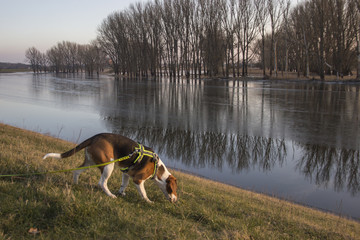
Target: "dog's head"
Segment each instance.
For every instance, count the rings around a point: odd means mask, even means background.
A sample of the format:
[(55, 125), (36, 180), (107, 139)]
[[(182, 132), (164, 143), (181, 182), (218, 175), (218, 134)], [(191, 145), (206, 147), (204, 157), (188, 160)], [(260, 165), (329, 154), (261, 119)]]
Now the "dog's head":
[(170, 176), (166, 179), (166, 188), (167, 196), (166, 196), (169, 200), (170, 202), (175, 203), (177, 200), (177, 191), (176, 193), (177, 187), (177, 182), (176, 178), (172, 175), (168, 175)]

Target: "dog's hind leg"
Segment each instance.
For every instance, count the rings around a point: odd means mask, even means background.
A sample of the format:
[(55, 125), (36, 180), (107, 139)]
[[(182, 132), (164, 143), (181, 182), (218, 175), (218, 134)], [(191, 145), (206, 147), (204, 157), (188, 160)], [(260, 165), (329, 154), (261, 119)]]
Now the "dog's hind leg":
[[(92, 160), (90, 155), (88, 153), (86, 148), (85, 153), (85, 159), (84, 163), (79, 167), (84, 167), (89, 166), (94, 164), (94, 162)], [(78, 184), (79, 177), (81, 173), (85, 171), (87, 169), (82, 169), (78, 170), (75, 170), (73, 173), (73, 182), (76, 184)]]
[(99, 183), (100, 186), (107, 195), (113, 198), (116, 198), (116, 196), (110, 192), (109, 188), (108, 190), (107, 182), (114, 168), (114, 163), (110, 164), (109, 164), (104, 167), (103, 170)]
[[(79, 177), (82, 172), (86, 170), (84, 169), (80, 169), (82, 170), (77, 170), (73, 172), (73, 180), (74, 184), (78, 184)], [(84, 165), (84, 164), (79, 167), (89, 166), (88, 165)]]
[(125, 196), (126, 194), (125, 195), (125, 190), (129, 183), (129, 179), (130, 177), (127, 173), (123, 173), (122, 176), (122, 182), (119, 192), (120, 195)]

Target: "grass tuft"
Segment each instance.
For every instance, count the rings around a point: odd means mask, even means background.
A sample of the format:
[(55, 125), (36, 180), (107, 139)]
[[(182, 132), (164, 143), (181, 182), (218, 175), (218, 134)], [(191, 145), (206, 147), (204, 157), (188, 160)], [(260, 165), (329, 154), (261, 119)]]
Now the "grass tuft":
[[(237, 239), (360, 239), (360, 223), (355, 221), (290, 203), (285, 201), (233, 187), (176, 171), (172, 171), (178, 180), (179, 200), (176, 204), (169, 203), (154, 183), (147, 181), (145, 185), (150, 199), (156, 203), (148, 204), (141, 200), (133, 184), (129, 185), (126, 196), (115, 199), (109, 198), (96, 186), (101, 173), (96, 169), (89, 169), (81, 175), (78, 186), (72, 184), (72, 173), (63, 173), (29, 177), (0, 178), (0, 239), (31, 239), (35, 237), (42, 239)], [(42, 156), (49, 152), (62, 152), (72, 147), (71, 143), (39, 134), (0, 124), (0, 174), (38, 172), (71, 168), (81, 165), (84, 153), (79, 153), (68, 159), (59, 160), (51, 159), (42, 160)], [(109, 181), (109, 189), (115, 193), (120, 187), (121, 173), (117, 168)], [(29, 233), (30, 228), (37, 229), (34, 233)]]

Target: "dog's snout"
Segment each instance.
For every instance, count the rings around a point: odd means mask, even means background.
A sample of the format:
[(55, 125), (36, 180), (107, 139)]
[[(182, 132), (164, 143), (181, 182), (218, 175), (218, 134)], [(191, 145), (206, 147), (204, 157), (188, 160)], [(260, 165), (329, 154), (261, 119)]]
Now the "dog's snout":
[(169, 201), (172, 203), (178, 202), (177, 201), (177, 196), (176, 196), (173, 194), (172, 193), (169, 197)]

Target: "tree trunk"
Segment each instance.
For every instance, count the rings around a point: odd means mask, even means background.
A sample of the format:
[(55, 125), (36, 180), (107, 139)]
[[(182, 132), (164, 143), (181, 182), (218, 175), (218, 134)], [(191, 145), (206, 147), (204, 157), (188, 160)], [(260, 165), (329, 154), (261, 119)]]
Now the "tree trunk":
[(239, 78), (240, 74), (240, 44), (238, 40), (237, 53), (237, 75)]
[(356, 36), (357, 36), (357, 40), (356, 38), (357, 42), (357, 80), (360, 81), (360, 38), (359, 40), (360, 36), (359, 37), (360, 33), (360, 28), (359, 31)]
[(288, 37), (286, 34), (285, 43), (285, 75), (287, 79), (288, 75), (288, 56), (289, 58), (288, 54), (289, 56), (288, 44), (288, 40), (287, 42)]
[(263, 76), (264, 78), (266, 74), (266, 70), (265, 55), (265, 36), (264, 29), (263, 27), (262, 34), (262, 58), (263, 72)]
[(319, 73), (321, 80), (324, 80), (325, 79), (324, 72), (324, 44), (323, 40), (324, 41), (323, 33), (321, 33), (320, 36), (320, 57), (319, 61), (320, 59)]
[(308, 78), (310, 73), (308, 72), (310, 72), (309, 67), (309, 49), (308, 44), (306, 38), (305, 31), (304, 33), (304, 40), (305, 50), (306, 64), (305, 62), (306, 66), (306, 77)]
[(231, 47), (231, 55), (232, 63), (233, 77), (236, 77), (235, 69), (234, 54), (234, 42)]
[(322, 0), (320, 1), (319, 12), (320, 17), (319, 22), (319, 30), (320, 34), (319, 45), (319, 73), (321, 80), (323, 80), (325, 79), (324, 72), (324, 61), (325, 63), (324, 56), (324, 29), (325, 31), (324, 22), (324, 10), (325, 12), (324, 0)]
[(273, 66), (273, 57), (274, 41), (274, 37), (272, 33), (271, 39), (270, 58), (270, 77), (272, 76)]
[(277, 41), (274, 41), (274, 69), (275, 77), (277, 77)]
[(310, 73), (309, 60), (309, 56), (308, 49), (306, 49), (306, 77), (309, 78), (310, 77)]

